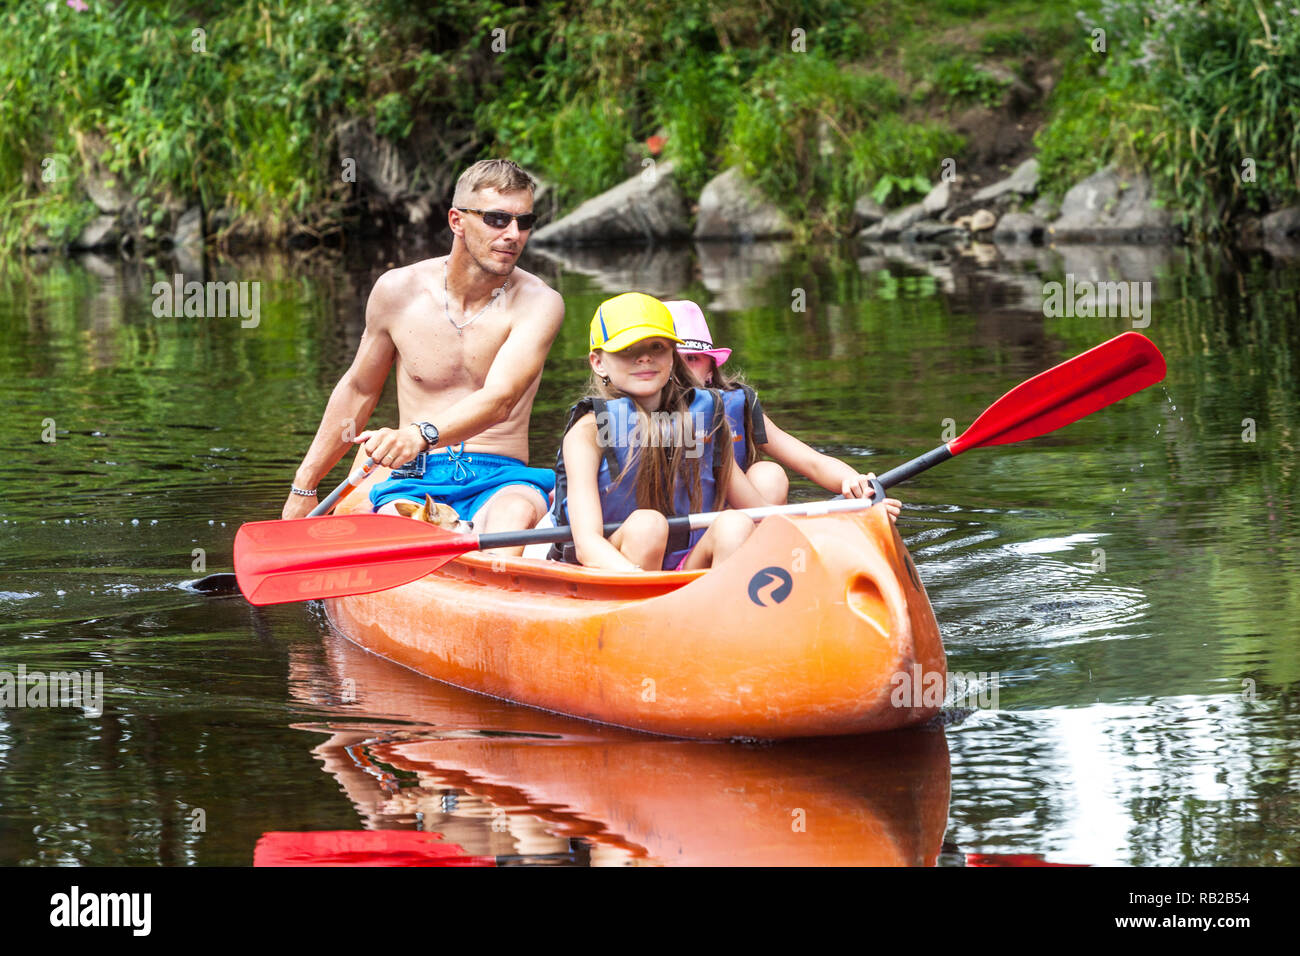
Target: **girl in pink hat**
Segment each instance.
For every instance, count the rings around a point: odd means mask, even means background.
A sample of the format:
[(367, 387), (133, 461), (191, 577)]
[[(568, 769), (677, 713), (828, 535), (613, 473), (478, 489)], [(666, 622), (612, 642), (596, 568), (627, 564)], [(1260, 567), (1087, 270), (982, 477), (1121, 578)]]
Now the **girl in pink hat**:
[[(766, 415), (753, 389), (737, 375), (729, 375), (720, 368), (732, 354), (730, 349), (716, 347), (703, 312), (696, 303), (688, 300), (665, 301), (673, 317), (678, 336), (682, 341), (676, 348), (702, 385), (721, 390), (732, 435), (736, 462), (767, 503), (780, 505), (787, 502), (789, 479), (784, 468), (789, 468), (828, 490), (849, 497), (870, 497), (872, 473), (863, 474), (844, 462), (819, 452), (776, 426)], [(901, 511), (901, 501), (887, 497), (885, 504), (892, 521)], [(773, 460), (757, 460), (759, 450)]]

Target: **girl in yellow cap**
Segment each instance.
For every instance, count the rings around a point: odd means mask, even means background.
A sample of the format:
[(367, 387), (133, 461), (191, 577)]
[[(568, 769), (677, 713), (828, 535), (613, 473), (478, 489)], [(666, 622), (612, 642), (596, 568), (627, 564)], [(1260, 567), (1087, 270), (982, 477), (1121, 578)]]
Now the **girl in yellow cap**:
[[(591, 321), (589, 361), (593, 375), (590, 393), (571, 409), (556, 468), (555, 523), (573, 527), (573, 544), (553, 547), (551, 557), (604, 569), (690, 570), (708, 568), (734, 553), (754, 529), (751, 518), (731, 511), (708, 528), (670, 542), (666, 516), (762, 505), (762, 497), (734, 462), (730, 432), (720, 394), (698, 386), (674, 346), (680, 343), (670, 312), (658, 299), (639, 293), (627, 293), (602, 302)], [(608, 540), (601, 534), (604, 522), (624, 522)]]
[[(731, 355), (731, 349), (716, 346), (705, 318), (698, 304), (687, 299), (663, 303), (674, 319), (676, 329), (682, 340), (677, 347), (696, 379), (705, 386), (721, 390), (734, 443), (736, 461), (767, 504), (786, 504), (790, 481), (784, 469), (789, 468), (827, 489), (847, 497), (870, 497), (872, 473), (862, 474), (846, 463), (820, 452), (777, 427), (766, 415), (753, 390), (738, 377), (728, 375), (721, 367)], [(902, 506), (897, 499), (887, 498), (884, 503), (891, 519), (897, 518)], [(757, 460), (760, 451), (775, 460)]]

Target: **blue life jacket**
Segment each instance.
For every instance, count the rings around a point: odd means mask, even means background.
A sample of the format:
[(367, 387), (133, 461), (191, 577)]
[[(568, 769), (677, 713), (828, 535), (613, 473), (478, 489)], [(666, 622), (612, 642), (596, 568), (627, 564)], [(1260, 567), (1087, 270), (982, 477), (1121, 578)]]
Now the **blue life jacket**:
[(763, 409), (753, 388), (744, 384), (722, 392), (726, 415), (731, 429), (736, 462), (742, 470), (748, 471), (753, 462), (748, 455), (746, 437), (748, 432), (745, 426), (747, 405), (750, 413), (749, 418), (752, 423), (754, 444), (759, 445), (767, 444)]
[[(646, 443), (639, 434), (637, 408), (632, 399), (624, 397), (610, 400), (589, 396), (570, 408), (564, 435), (587, 413), (594, 411), (603, 452), (598, 473), (598, 485), (604, 522), (621, 522), (637, 510), (636, 489), (640, 463), (640, 457), (627, 469), (629, 459)], [(725, 411), (725, 402), (716, 390), (693, 388), (689, 409), (693, 422), (693, 441), (704, 443), (699, 459), (700, 473), (700, 507), (704, 510), (718, 510), (724, 502), (717, 500), (716, 474), (726, 449), (711, 437), (721, 424)], [(671, 532), (662, 569), (673, 570), (704, 534), (705, 528), (690, 532)], [(557, 526), (568, 525), (566, 477), (562, 441), (556, 464), (556, 486), (552, 515)], [(691, 514), (688, 476), (682, 474), (673, 486), (674, 515)], [(553, 545), (548, 557), (577, 564), (576, 550), (572, 542)]]

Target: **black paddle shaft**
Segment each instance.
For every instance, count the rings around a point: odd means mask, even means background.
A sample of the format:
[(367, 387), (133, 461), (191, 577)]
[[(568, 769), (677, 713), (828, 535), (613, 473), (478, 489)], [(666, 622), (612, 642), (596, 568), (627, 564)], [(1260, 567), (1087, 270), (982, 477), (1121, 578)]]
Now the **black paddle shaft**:
[(878, 477), (880, 482), (886, 489), (899, 484), (934, 466), (954, 457), (947, 444), (943, 444), (928, 452), (890, 470)]

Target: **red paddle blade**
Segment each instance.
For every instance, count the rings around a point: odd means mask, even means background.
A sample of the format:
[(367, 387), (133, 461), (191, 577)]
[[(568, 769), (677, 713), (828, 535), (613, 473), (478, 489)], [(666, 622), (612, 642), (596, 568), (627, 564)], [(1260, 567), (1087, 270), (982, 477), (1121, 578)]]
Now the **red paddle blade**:
[(416, 580), (456, 557), (478, 547), (478, 535), (453, 533), (428, 523), (399, 516), (366, 514), (244, 523), (238, 531), (234, 546), (234, 561), (239, 588), (251, 604), (261, 605), (318, 599), (386, 590)]
[(953, 456), (971, 448), (1019, 442), (1058, 429), (1162, 380), (1167, 372), (1164, 357), (1151, 340), (1130, 330), (1032, 378), (1008, 392), (992, 405), (960, 436), (947, 445)]

